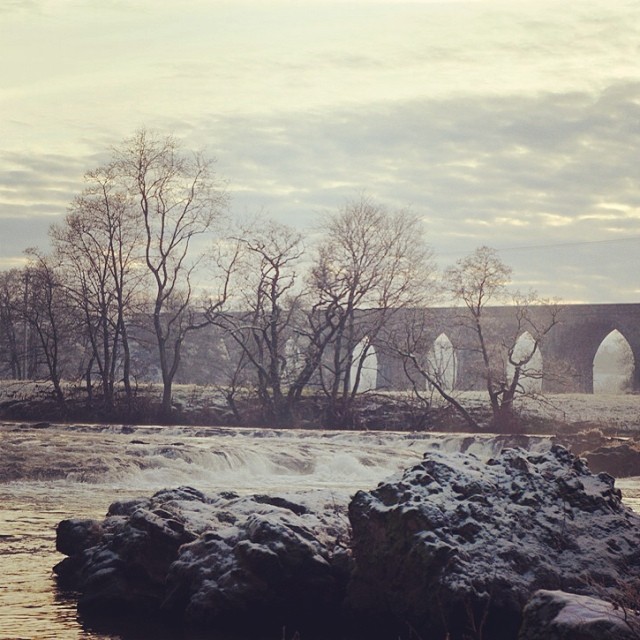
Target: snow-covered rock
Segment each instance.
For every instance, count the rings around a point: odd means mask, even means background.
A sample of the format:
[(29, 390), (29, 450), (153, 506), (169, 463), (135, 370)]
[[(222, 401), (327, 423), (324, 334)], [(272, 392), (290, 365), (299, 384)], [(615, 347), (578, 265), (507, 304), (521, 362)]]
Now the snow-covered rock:
[(277, 496), (253, 496), (226, 501), (217, 512), (219, 524), (202, 535), (195, 541), (182, 547), (178, 559), (172, 564), (167, 577), (167, 597), (164, 608), (184, 611), (186, 620), (200, 627), (223, 623), (235, 626), (248, 616), (263, 623), (276, 619), (289, 624), (321, 619), (327, 616), (336, 615), (344, 597), (344, 592), (350, 569), (350, 556), (347, 550), (348, 538), (346, 506), (339, 509), (325, 493), (324, 500), (313, 499), (313, 508), (303, 495), (290, 499)]
[[(277, 637), (283, 627), (316, 631), (321, 624), (356, 624), (353, 636), (384, 639), (409, 636), (434, 639), (487, 638), (494, 640), (516, 640), (526, 602), (540, 589), (564, 591), (618, 601), (617, 587), (640, 576), (640, 517), (624, 506), (609, 474), (592, 475), (585, 463), (558, 445), (540, 454), (508, 448), (487, 461), (469, 453), (428, 452), (422, 462), (380, 484), (374, 491), (357, 493), (347, 508), (348, 496), (318, 490), (293, 494), (247, 495), (225, 492), (209, 496), (188, 487), (158, 492), (151, 497), (112, 504), (103, 522), (76, 519), (60, 522), (56, 547), (69, 556), (55, 568), (62, 585), (79, 591), (79, 607), (84, 614), (165, 613), (170, 619), (208, 629), (228, 624), (235, 630), (256, 624), (264, 636)], [(527, 633), (531, 633), (545, 607), (531, 607)], [(557, 617), (554, 603), (549, 620)]]
[(626, 609), (593, 597), (570, 594), (559, 591), (540, 590), (535, 593), (525, 608), (523, 615), (523, 624), (517, 640), (604, 640), (637, 640), (640, 636), (640, 617), (633, 609)]
[(640, 575), (640, 517), (621, 504), (621, 497), (610, 475), (592, 475), (584, 462), (557, 445), (544, 454), (533, 454), (517, 449), (505, 449), (501, 454), (485, 462), (472, 455), (427, 453), (422, 462), (368, 492), (358, 492), (349, 506), (355, 567), (348, 598), (349, 606), (369, 619), (372, 611), (379, 611), (380, 619), (392, 617), (412, 627), (424, 637), (463, 637), (516, 638), (523, 607), (537, 589), (562, 589), (580, 593), (613, 592), (622, 577)]
[(79, 591), (79, 608), (85, 614), (126, 614), (132, 611), (166, 613), (169, 617), (199, 626), (230, 623), (236, 628), (253, 623), (263, 625), (275, 620), (280, 630), (283, 624), (335, 614), (342, 601), (349, 572), (348, 529), (345, 496), (342, 506), (330, 492), (313, 492), (294, 496), (238, 495), (229, 491), (208, 497), (193, 488), (160, 491), (150, 498), (114, 503), (103, 523), (75, 520), (61, 522), (58, 528), (58, 548), (69, 556), (54, 568), (61, 582)]

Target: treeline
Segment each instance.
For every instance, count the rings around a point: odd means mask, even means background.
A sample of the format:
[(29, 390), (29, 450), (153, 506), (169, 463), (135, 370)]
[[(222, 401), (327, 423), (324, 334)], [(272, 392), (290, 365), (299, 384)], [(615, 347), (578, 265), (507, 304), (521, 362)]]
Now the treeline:
[[(206, 327), (217, 327), (219, 361), (209, 363), (232, 411), (238, 413), (238, 393), (254, 396), (265, 424), (295, 425), (299, 403), (312, 382), (324, 399), (327, 425), (349, 425), (354, 401), (373, 342), (393, 351), (402, 361), (418, 397), (425, 398), (426, 384), (447, 399), (468, 421), (474, 422), (444, 383), (443, 367), (429, 359), (428, 309), (445, 291), (462, 303), (461, 323), (471, 321), (469, 349), (478, 351), (494, 415), (511, 405), (541, 340), (557, 320), (554, 306), (545, 325), (532, 327), (526, 311), (533, 299), (519, 296), (514, 309), (522, 329), (534, 334), (532, 346), (523, 355), (509, 345), (495, 354), (482, 329), (483, 307), (505, 295), (511, 272), (491, 249), (483, 248), (438, 276), (420, 217), (406, 210), (392, 211), (364, 196), (319, 220), (312, 236), (261, 217), (238, 222), (230, 214), (228, 197), (208, 158), (183, 151), (175, 139), (141, 130), (114, 150), (108, 163), (85, 174), (86, 188), (74, 199), (64, 220), (50, 228), (51, 252), (29, 249), (27, 266), (0, 273), (0, 374), (16, 380), (50, 379), (57, 403), (66, 404), (62, 380), (84, 381), (88, 401), (106, 414), (134, 404), (137, 380), (143, 375), (136, 354), (142, 345), (152, 345), (163, 390), (158, 419), (171, 421), (172, 387), (180, 369), (186, 337)], [(508, 385), (504, 381), (505, 356), (515, 370)]]

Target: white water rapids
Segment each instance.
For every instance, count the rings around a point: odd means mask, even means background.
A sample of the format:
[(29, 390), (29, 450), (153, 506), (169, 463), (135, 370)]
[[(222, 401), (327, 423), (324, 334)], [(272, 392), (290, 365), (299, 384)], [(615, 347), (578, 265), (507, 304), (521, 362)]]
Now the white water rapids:
[[(425, 450), (432, 448), (448, 451), (468, 450), (486, 459), (506, 446), (525, 445), (534, 450), (548, 447), (546, 438), (510, 439), (506, 437), (366, 432), (292, 431), (179, 427), (119, 427), (99, 425), (73, 426), (2, 424), (0, 434), (0, 639), (48, 639), (125, 638), (119, 635), (88, 629), (77, 618), (73, 596), (58, 592), (50, 568), (63, 557), (55, 551), (55, 527), (60, 520), (71, 517), (103, 518), (111, 501), (149, 495), (162, 488), (189, 485), (208, 493), (229, 489), (240, 492), (290, 491), (322, 488), (334, 491), (337, 497), (374, 487), (379, 481), (421, 459)], [(640, 482), (636, 479), (618, 483), (633, 506), (640, 506)], [(141, 640), (148, 636), (128, 635)]]

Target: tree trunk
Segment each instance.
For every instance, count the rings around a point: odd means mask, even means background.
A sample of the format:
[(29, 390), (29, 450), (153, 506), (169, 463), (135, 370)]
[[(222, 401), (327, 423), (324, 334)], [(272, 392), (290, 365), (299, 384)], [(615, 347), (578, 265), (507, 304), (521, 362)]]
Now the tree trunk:
[(171, 422), (172, 400), (172, 380), (167, 379), (163, 381), (163, 393), (160, 411), (160, 422), (163, 424), (168, 424)]
[(92, 377), (91, 372), (93, 364), (93, 358), (91, 358), (86, 368), (85, 375), (85, 381), (87, 397), (87, 406), (91, 407), (93, 400)]
[(127, 410), (129, 412), (131, 411), (133, 400), (133, 396), (130, 377), (131, 359), (130, 349), (127, 330), (126, 331), (126, 326), (121, 319), (122, 327), (122, 343), (124, 356), (123, 361), (123, 382), (125, 391)]
[(498, 409), (492, 413), (493, 415), (491, 427), (496, 433), (505, 434), (512, 434), (521, 432), (521, 425), (518, 417), (513, 408), (513, 403), (504, 403), (499, 405)]

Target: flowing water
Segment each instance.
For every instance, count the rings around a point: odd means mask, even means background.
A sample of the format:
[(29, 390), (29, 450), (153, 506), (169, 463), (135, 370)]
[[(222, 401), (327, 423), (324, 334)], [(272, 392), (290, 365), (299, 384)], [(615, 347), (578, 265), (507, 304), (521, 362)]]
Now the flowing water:
[[(423, 434), (328, 432), (200, 428), (119, 427), (99, 425), (30, 425), (0, 424), (0, 639), (151, 639), (157, 635), (125, 635), (89, 629), (77, 618), (74, 596), (58, 591), (50, 569), (63, 557), (55, 551), (55, 527), (60, 520), (71, 517), (103, 518), (111, 501), (148, 495), (162, 488), (189, 485), (208, 493), (228, 489), (242, 492), (326, 488), (342, 496), (375, 486), (379, 481), (421, 459), (426, 448), (454, 451), (467, 450), (487, 458), (505, 446), (524, 444), (521, 438), (511, 441), (501, 437)], [(640, 506), (640, 483), (635, 479), (621, 483), (630, 504)], [(535, 450), (549, 445), (543, 437), (528, 440), (527, 445)]]

